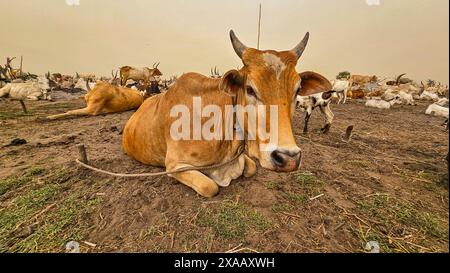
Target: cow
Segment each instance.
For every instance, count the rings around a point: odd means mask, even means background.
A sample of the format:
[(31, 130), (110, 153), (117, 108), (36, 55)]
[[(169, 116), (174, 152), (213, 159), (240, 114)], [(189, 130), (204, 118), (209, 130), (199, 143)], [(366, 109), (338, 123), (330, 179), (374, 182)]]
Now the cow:
[(9, 83), (0, 89), (0, 97), (8, 97), (13, 100), (17, 100), (21, 103), (23, 111), (27, 114), (27, 110), (25, 105), (24, 100), (31, 100), (35, 101), (40, 100), (47, 100), (51, 101), (52, 99), (49, 93), (51, 86), (52, 82), (46, 77), (41, 76), (36, 80), (19, 83)]
[(330, 108), (330, 104), (333, 96), (336, 96), (335, 91), (329, 91), (325, 92), (303, 97), (304, 96), (297, 96), (297, 100), (296, 105), (302, 109), (306, 110), (303, 134), (307, 134), (308, 130), (308, 123), (314, 109), (318, 107), (321, 111), (321, 113), (325, 116), (326, 122), (325, 126), (321, 130), (324, 134), (328, 133), (331, 127), (334, 117), (334, 115)]
[[(245, 65), (239, 70), (229, 70), (218, 80), (196, 73), (184, 73), (167, 92), (151, 97), (134, 113), (125, 126), (123, 134), (123, 148), (128, 155), (144, 164), (163, 167), (170, 172), (169, 176), (190, 187), (203, 197), (214, 197), (219, 191), (219, 187), (228, 187), (231, 181), (241, 176), (250, 177), (256, 173), (256, 164), (253, 159), (258, 160), (263, 168), (278, 172), (293, 172), (299, 168), (301, 161), (301, 153), (292, 130), (292, 124), (297, 95), (306, 96), (330, 90), (330, 83), (322, 76), (316, 73), (301, 74), (296, 71), (296, 65), (306, 47), (309, 37), (309, 32), (296, 47), (289, 51), (260, 50), (246, 47), (231, 29), (230, 38), (235, 52)], [(226, 112), (227, 109), (235, 109), (236, 122), (229, 136), (236, 136), (229, 140), (224, 136), (209, 140), (198, 136), (198, 131), (181, 138), (176, 134), (179, 111), (195, 118), (198, 123), (187, 126), (188, 131), (198, 129), (198, 126), (208, 126), (209, 121), (201, 119), (203, 111), (198, 109), (198, 99), (201, 105), (210, 106)], [(269, 122), (269, 116), (278, 122), (278, 126), (272, 129), (278, 137), (266, 138), (263, 132)], [(214, 166), (222, 163), (226, 163), (218, 168), (200, 171), (194, 170), (173, 173), (181, 168), (188, 167)], [(256, 112), (257, 122), (245, 124), (252, 116), (243, 109), (258, 106), (264, 110)], [(219, 122), (223, 122), (229, 116), (219, 115)], [(272, 113), (272, 109), (277, 109), (277, 115)], [(245, 147), (245, 154), (239, 153)], [(236, 156), (236, 161), (228, 162)]]
[(95, 87), (96, 83), (85, 81), (83, 78), (79, 78), (77, 82), (75, 84), (73, 88), (76, 89), (84, 91), (88, 91), (93, 88)]
[[(69, 111), (66, 113), (49, 116), (46, 118), (53, 120), (73, 116), (85, 116), (89, 115), (93, 116), (112, 113), (118, 113), (138, 109), (145, 99), (140, 92), (129, 88), (119, 87), (107, 82), (98, 82), (93, 89), (88, 92), (84, 97), (87, 105), (85, 108), (76, 110)], [(87, 86), (87, 90), (91, 87)]]
[(348, 91), (350, 87), (350, 82), (347, 80), (334, 80), (330, 83), (332, 83), (332, 90), (335, 91), (339, 99), (337, 103), (338, 104), (340, 104), (342, 101), (344, 105), (347, 101)]
[(353, 85), (357, 85), (361, 87), (369, 83), (376, 83), (378, 80), (377, 76), (367, 76), (355, 75), (351, 75), (349, 79), (349, 83), (350, 89)]
[(388, 101), (386, 101), (382, 99), (370, 99), (366, 101), (365, 106), (368, 107), (382, 109), (390, 109), (393, 105), (397, 104), (401, 104), (401, 101), (399, 97), (394, 97), (392, 100)]
[(142, 81), (143, 81), (144, 85), (145, 85), (149, 86), (150, 82), (151, 81), (163, 75), (159, 69), (158, 70), (159, 63), (153, 65), (153, 69), (148, 68), (148, 67), (141, 68), (137, 68), (129, 66), (124, 66), (120, 68), (120, 72), (121, 84), (123, 86), (125, 86), (128, 80), (131, 79), (137, 82)]
[(450, 108), (441, 106), (435, 103), (430, 105), (429, 105), (425, 112), (426, 115), (430, 115), (434, 116), (443, 117), (447, 119), (449, 118), (449, 109)]
[(92, 73), (80, 74), (77, 72), (76, 75), (75, 80), (77, 80), (81, 78), (82, 79), (88, 82), (95, 82), (96, 78), (96, 75)]
[(362, 89), (349, 89), (348, 94), (347, 92), (347, 96), (351, 98), (352, 99), (361, 99), (365, 98), (366, 94), (365, 93)]

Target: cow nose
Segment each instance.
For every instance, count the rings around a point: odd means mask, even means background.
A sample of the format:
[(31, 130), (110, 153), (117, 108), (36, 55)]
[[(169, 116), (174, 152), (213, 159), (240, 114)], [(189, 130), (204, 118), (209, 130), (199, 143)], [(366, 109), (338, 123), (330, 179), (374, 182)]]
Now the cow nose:
[(298, 169), (300, 163), (301, 157), (301, 150), (295, 151), (280, 150), (276, 150), (271, 153), (271, 157), (273, 164), (277, 167), (281, 169), (286, 169), (289, 171)]

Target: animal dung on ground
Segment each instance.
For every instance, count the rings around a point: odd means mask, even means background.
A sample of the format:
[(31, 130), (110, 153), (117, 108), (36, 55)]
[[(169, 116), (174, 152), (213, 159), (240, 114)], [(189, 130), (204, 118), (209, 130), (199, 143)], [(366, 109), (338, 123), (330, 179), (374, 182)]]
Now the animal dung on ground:
[(71, 241), (67, 243), (65, 247), (66, 249), (66, 253), (80, 253), (80, 244), (78, 242), (74, 241)]
[(366, 244), (365, 249), (366, 250), (370, 252), (368, 253), (380, 253), (380, 247), (378, 242), (374, 241), (370, 241)]
[(16, 138), (17, 139), (13, 139), (10, 144), (4, 145), (3, 148), (5, 147), (18, 146), (26, 144), (28, 142), (24, 139)]

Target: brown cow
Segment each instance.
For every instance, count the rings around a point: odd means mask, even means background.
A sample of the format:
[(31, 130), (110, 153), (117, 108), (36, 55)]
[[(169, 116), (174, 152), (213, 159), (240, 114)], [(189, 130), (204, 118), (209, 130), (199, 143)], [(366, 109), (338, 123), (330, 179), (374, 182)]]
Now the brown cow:
[(356, 84), (357, 85), (362, 86), (369, 83), (376, 83), (378, 80), (377, 76), (367, 76), (355, 75), (351, 75), (349, 79), (350, 87), (351, 87)]
[(352, 99), (363, 99), (365, 96), (365, 92), (363, 90), (359, 89), (355, 90), (349, 90), (348, 93), (348, 97)]
[(139, 91), (127, 88), (115, 86), (106, 82), (98, 82), (93, 89), (88, 92), (84, 97), (87, 104), (87, 108), (69, 111), (67, 113), (49, 116), (48, 119), (57, 119), (72, 116), (81, 116), (92, 115), (92, 116), (111, 113), (117, 113), (136, 109), (140, 107), (144, 100), (144, 98)]
[[(331, 86), (329, 82), (317, 73), (309, 73), (305, 79), (296, 70), (297, 63), (307, 45), (309, 34), (292, 50), (278, 52), (273, 50), (263, 51), (246, 47), (231, 30), (230, 35), (233, 48), (244, 64), (243, 68), (226, 72), (221, 79), (214, 79), (195, 73), (187, 73), (180, 77), (177, 81), (167, 92), (154, 96), (146, 101), (130, 119), (126, 125), (123, 135), (123, 146), (128, 155), (145, 164), (164, 167), (169, 171), (174, 171), (184, 167), (210, 166), (226, 162), (238, 156), (240, 150), (246, 145), (246, 153), (239, 156), (238, 160), (219, 168), (202, 171), (187, 171), (169, 175), (182, 183), (190, 187), (204, 197), (213, 197), (219, 192), (219, 186), (228, 186), (232, 180), (241, 176), (250, 177), (256, 173), (256, 165), (253, 159), (258, 160), (263, 168), (279, 172), (290, 172), (298, 170), (301, 160), (301, 153), (292, 130), (293, 117), (297, 95), (307, 96), (312, 94), (328, 91)], [(203, 110), (195, 107), (200, 96), (201, 101), (200, 105), (217, 107), (224, 113), (228, 107), (236, 108), (236, 127), (232, 126), (232, 140), (221, 138), (208, 140), (197, 135), (196, 126), (189, 118), (188, 133), (185, 137), (179, 138), (174, 137), (178, 129), (173, 130), (179, 120), (177, 114), (180, 108), (193, 118), (200, 117), (200, 126), (207, 126), (209, 121), (202, 117)], [(268, 106), (277, 107), (278, 125), (271, 127), (279, 138), (266, 138), (263, 132), (274, 116)], [(266, 109), (256, 113), (258, 122), (247, 122), (251, 116), (243, 110), (244, 106), (249, 107), (258, 105)], [(227, 115), (219, 115), (219, 122), (226, 122)], [(222, 126), (219, 134), (226, 130)], [(243, 139), (236, 138), (239, 134)]]

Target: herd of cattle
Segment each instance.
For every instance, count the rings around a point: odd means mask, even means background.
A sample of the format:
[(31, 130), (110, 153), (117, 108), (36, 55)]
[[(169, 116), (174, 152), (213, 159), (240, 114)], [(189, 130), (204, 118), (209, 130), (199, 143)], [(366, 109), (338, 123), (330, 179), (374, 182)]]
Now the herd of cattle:
[[(365, 106), (382, 109), (389, 109), (394, 105), (416, 105), (416, 101), (420, 100), (433, 102), (428, 108), (425, 113), (429, 115), (434, 115), (444, 117), (448, 120), (449, 112), (448, 101), (449, 87), (433, 81), (417, 83), (407, 78), (403, 74), (394, 79), (388, 79), (378, 80), (377, 76), (350, 75), (346, 78), (341, 78), (330, 81), (331, 86), (330, 91), (305, 97), (297, 96), (297, 107), (306, 112), (304, 130), (306, 134), (310, 116), (315, 108), (319, 108), (326, 118), (326, 124), (322, 130), (327, 133), (333, 121), (334, 116), (329, 106), (331, 102), (341, 103), (345, 104), (348, 98), (356, 100), (366, 99)], [(126, 88), (141, 92), (140, 100), (159, 93), (167, 91), (177, 79), (176, 75), (166, 80), (161, 80), (162, 72), (158, 69), (159, 63), (155, 63), (152, 68), (137, 68), (129, 66), (122, 67), (117, 71), (112, 71), (111, 77), (103, 77), (97, 78), (95, 74), (77, 74), (73, 76), (57, 73), (49, 74), (25, 81), (20, 79), (11, 80), (9, 84), (0, 80), (0, 97), (8, 97), (14, 100), (52, 100), (51, 92), (58, 90), (70, 93), (90, 93), (85, 97), (89, 109), (78, 113), (90, 114), (94, 115), (115, 112), (115, 109), (101, 109), (100, 105), (89, 103), (89, 98), (104, 101), (103, 105), (113, 98), (108, 90), (115, 90), (113, 86), (125, 88), (119, 90), (130, 93)], [(223, 77), (215, 67), (211, 72), (210, 78), (219, 79)], [(128, 107), (119, 107), (127, 110), (136, 109), (137, 101), (131, 101)], [(100, 83), (99, 88), (94, 88)]]
[[(124, 128), (123, 137), (123, 146), (128, 155), (145, 164), (166, 167), (167, 171), (176, 171), (183, 168), (206, 166), (221, 164), (238, 155), (237, 161), (213, 170), (203, 172), (195, 171), (185, 171), (171, 175), (203, 196), (211, 197), (218, 193), (218, 186), (226, 186), (234, 179), (242, 175), (249, 177), (255, 173), (256, 165), (253, 159), (257, 159), (263, 168), (281, 172), (289, 172), (297, 170), (301, 161), (301, 149), (297, 146), (292, 129), (292, 115), (295, 108), (300, 108), (306, 112), (304, 130), (306, 134), (310, 116), (315, 108), (319, 108), (326, 118), (326, 123), (322, 131), (327, 134), (335, 117), (329, 105), (334, 101), (345, 104), (348, 98), (355, 100), (366, 100), (365, 106), (389, 110), (394, 104), (415, 105), (417, 100), (429, 101), (431, 105), (426, 109), (426, 114), (445, 117), (448, 123), (449, 109), (448, 86), (426, 83), (418, 84), (401, 76), (394, 79), (379, 80), (376, 76), (351, 75), (330, 81), (318, 73), (310, 72), (297, 73), (295, 68), (309, 40), (308, 32), (301, 42), (291, 50), (278, 52), (273, 50), (263, 51), (246, 47), (231, 30), (230, 37), (234, 49), (244, 66), (240, 69), (233, 69), (221, 75), (215, 67), (209, 77), (194, 73), (185, 73), (179, 78), (173, 77), (168, 80), (161, 80), (162, 73), (158, 68), (159, 63), (150, 68), (137, 68), (126, 65), (116, 72), (112, 72), (111, 78), (98, 78), (93, 74), (78, 74), (71, 76), (50, 73), (24, 82), (17, 80), (8, 83), (0, 89), (0, 96), (22, 101), (27, 100), (52, 100), (52, 90), (62, 90), (68, 92), (88, 92), (82, 97), (86, 103), (85, 108), (47, 117), (51, 120), (72, 116), (94, 115), (114, 113), (137, 109)], [(168, 115), (174, 105), (184, 105), (192, 111), (192, 100), (193, 96), (201, 96), (203, 103), (218, 105), (222, 109), (227, 105), (276, 105), (278, 109), (278, 141), (267, 150), (261, 150), (262, 140), (259, 129), (253, 132), (238, 119), (237, 123), (245, 135), (257, 135), (256, 141), (233, 140), (228, 142), (220, 141), (175, 141), (169, 137), (169, 127), (174, 118)], [(245, 154), (239, 155), (239, 151), (244, 142), (248, 148)], [(258, 120), (267, 120), (266, 113), (258, 113)]]

